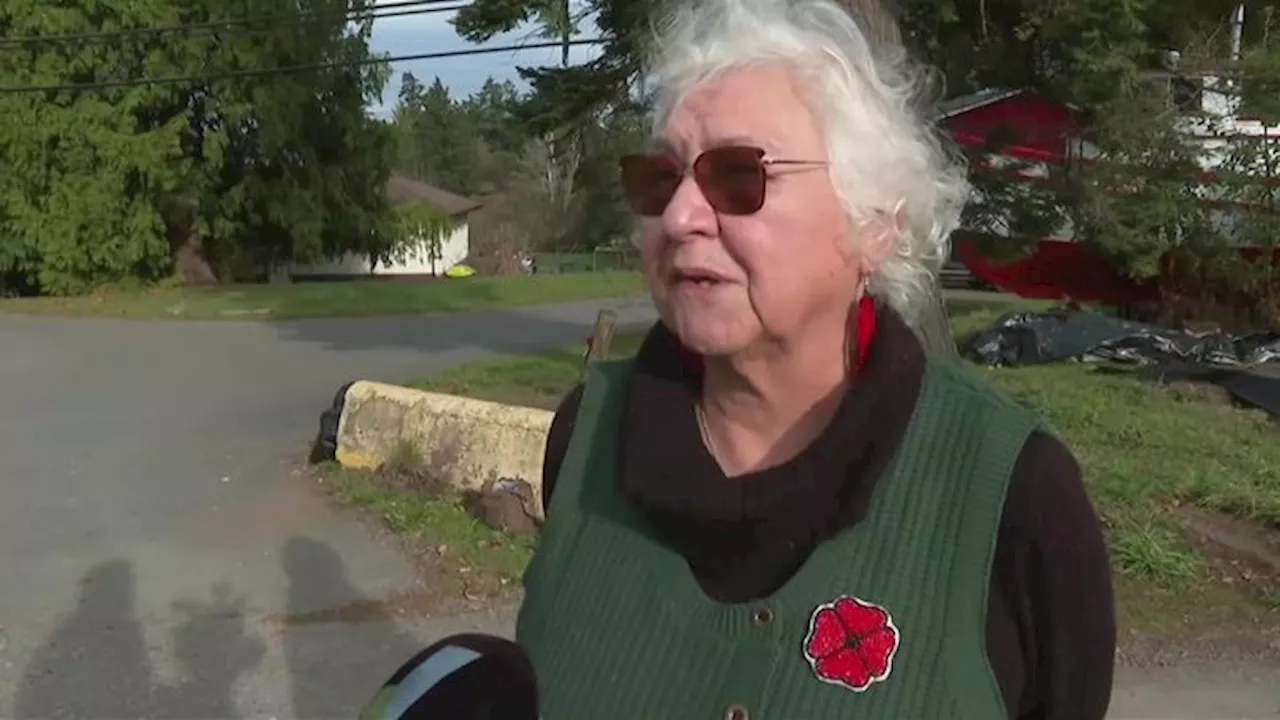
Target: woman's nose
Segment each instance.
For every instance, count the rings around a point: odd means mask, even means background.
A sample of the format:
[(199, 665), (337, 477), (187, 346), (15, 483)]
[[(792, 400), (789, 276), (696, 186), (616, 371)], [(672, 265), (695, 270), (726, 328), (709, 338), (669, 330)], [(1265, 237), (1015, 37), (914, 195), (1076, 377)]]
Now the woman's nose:
[(717, 223), (716, 214), (691, 173), (685, 176), (662, 214), (663, 227), (668, 236), (678, 241), (701, 235), (713, 234)]

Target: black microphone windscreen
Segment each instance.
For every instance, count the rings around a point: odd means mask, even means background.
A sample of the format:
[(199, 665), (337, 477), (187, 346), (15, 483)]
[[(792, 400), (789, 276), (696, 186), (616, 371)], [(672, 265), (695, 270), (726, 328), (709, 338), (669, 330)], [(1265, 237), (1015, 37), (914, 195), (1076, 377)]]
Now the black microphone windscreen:
[(372, 703), (361, 713), (360, 720), (539, 720), (536, 676), (529, 658), (514, 642), (494, 636), (478, 634), (461, 634), (448, 637), (425, 649), (403, 664), (384, 684)]

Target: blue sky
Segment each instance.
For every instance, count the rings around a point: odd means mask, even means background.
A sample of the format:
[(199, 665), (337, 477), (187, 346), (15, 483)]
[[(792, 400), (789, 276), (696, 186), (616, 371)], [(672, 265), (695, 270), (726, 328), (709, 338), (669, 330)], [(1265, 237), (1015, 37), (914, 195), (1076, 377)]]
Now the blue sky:
[[(547, 48), (396, 63), (392, 65), (392, 78), (384, 92), (382, 105), (374, 110), (381, 115), (389, 114), (396, 101), (402, 73), (411, 72), (427, 85), (438, 75), (455, 96), (464, 97), (479, 89), (488, 76), (520, 82), (515, 69), (517, 65), (538, 66), (559, 64), (559, 49)], [(424, 14), (375, 19), (371, 45), (374, 52), (398, 56), (476, 47), (458, 36), (449, 21), (455, 13), (436, 12)], [(523, 28), (494, 38), (484, 45), (507, 46), (547, 41), (536, 36), (532, 28)], [(571, 62), (578, 63), (590, 58), (599, 50), (594, 46), (571, 47)], [(583, 28), (584, 37), (593, 36), (594, 23)]]

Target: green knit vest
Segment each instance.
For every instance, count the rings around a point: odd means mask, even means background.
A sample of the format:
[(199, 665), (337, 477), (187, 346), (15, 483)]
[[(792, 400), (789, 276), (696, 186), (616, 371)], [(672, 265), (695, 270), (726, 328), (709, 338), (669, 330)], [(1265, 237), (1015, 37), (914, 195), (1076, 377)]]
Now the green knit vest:
[(657, 540), (651, 526), (622, 498), (617, 481), (617, 435), (631, 369), (629, 362), (597, 364), (589, 375), (571, 443), (557, 482), (538, 549), (524, 579), (526, 592), (516, 636), (537, 670), (544, 719), (551, 720), (684, 720), (929, 719), (984, 720), (1008, 716), (987, 656), (985, 626), (991, 565), (1009, 477), (1026, 438), (1039, 422), (1031, 412), (989, 390), (960, 367), (930, 361), (907, 434), (860, 523), (822, 544), (783, 588), (756, 603), (715, 603), (702, 592), (683, 557)]

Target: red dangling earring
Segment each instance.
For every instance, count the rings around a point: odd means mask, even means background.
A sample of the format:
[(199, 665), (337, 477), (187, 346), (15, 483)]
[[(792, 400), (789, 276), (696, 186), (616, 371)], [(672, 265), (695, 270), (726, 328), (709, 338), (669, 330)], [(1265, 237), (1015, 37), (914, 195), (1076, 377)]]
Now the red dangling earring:
[(850, 311), (850, 322), (857, 322), (851, 334), (855, 341), (854, 354), (854, 366), (852, 370), (855, 375), (865, 364), (869, 355), (870, 345), (875, 334), (877, 320), (875, 299), (868, 294), (860, 298), (856, 314)]

